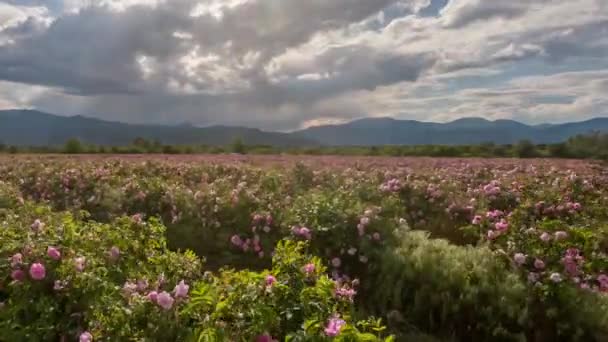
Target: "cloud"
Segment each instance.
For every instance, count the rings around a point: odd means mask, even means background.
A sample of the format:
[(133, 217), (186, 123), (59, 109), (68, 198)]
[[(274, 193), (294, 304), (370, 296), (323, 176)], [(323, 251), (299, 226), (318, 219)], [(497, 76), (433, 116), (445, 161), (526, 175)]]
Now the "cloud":
[[(3, 106), (33, 107), (58, 113), (91, 115), (120, 121), (170, 123), (189, 121), (195, 124), (237, 124), (272, 129), (287, 130), (321, 122), (338, 122), (364, 116), (395, 116), (418, 119), (439, 120), (463, 116), (511, 117), (535, 122), (603, 114), (604, 94), (591, 89), (584, 95), (561, 79), (550, 94), (521, 83), (539, 77), (559, 77), (585, 69), (605, 71), (608, 43), (608, 6), (601, 0), (449, 0), (307, 0), (98, 0), (9, 0), (0, 5), (0, 51), (0, 80), (32, 95), (23, 99), (13, 92), (1, 95)], [(591, 70), (588, 82), (599, 87), (607, 81)]]
[(523, 0), (502, 1), (484, 0), (452, 0), (441, 11), (441, 15), (444, 26), (450, 28), (457, 28), (465, 26), (471, 23), (496, 18), (503, 18), (508, 19), (523, 15), (531, 6), (529, 1)]

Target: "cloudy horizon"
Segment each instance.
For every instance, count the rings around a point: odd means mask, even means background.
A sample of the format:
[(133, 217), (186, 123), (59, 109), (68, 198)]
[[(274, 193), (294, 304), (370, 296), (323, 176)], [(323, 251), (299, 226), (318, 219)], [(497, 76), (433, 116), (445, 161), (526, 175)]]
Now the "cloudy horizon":
[(465, 117), (511, 119), (530, 124), (580, 121), (596, 117), (608, 117), (608, 0), (591, 0), (255, 0), (0, 0), (0, 109), (29, 108), (64, 115), (84, 115), (109, 120), (136, 123), (214, 125), (236, 125), (286, 131), (327, 123), (338, 123), (366, 117), (386, 117), (443, 122)]

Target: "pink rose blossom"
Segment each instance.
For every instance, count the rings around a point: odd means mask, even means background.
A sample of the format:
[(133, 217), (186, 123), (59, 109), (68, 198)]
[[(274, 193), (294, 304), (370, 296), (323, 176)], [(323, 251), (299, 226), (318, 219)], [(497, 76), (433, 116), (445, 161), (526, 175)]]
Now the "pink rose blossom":
[(340, 334), (342, 327), (347, 323), (343, 320), (336, 317), (332, 317), (329, 321), (324, 331), (327, 336), (332, 337), (338, 336)]
[(307, 263), (303, 268), (303, 269), (306, 274), (310, 274), (314, 272), (315, 270), (315, 264), (311, 263)]
[(545, 242), (547, 242), (551, 240), (551, 235), (545, 232), (542, 235), (541, 233), (540, 239)]
[(473, 218), (472, 223), (472, 224), (477, 225), (481, 224), (482, 220), (482, 217), (479, 215), (477, 215)]
[(18, 270), (13, 270), (11, 273), (11, 278), (16, 281), (20, 282), (24, 280), (25, 280), (25, 274), (22, 270), (16, 269)]
[(122, 290), (125, 295), (129, 296), (136, 292), (137, 290), (137, 284), (128, 281), (123, 285)]
[(516, 265), (517, 264), (519, 266), (523, 265), (526, 261), (526, 256), (522, 253), (516, 253), (513, 259)]
[(93, 341), (93, 337), (92, 334), (86, 331), (79, 336), (79, 342), (91, 342)]
[(552, 273), (550, 276), (550, 280), (554, 282), (555, 283), (561, 282), (562, 280), (561, 274), (557, 273)]
[(256, 338), (256, 342), (273, 342), (273, 341), (272, 337), (268, 334), (262, 334), (264, 335), (260, 335)]
[(239, 247), (241, 247), (243, 244), (243, 242), (241, 238), (237, 235), (233, 235), (231, 238), (231, 243), (236, 246)]
[(10, 260), (11, 260), (11, 267), (14, 268), (22, 264), (23, 260), (23, 257), (21, 253), (17, 253), (13, 255)]
[(353, 289), (345, 286), (346, 287), (337, 287), (335, 290), (335, 296), (349, 301), (352, 302), (356, 293), (357, 292)]
[(44, 265), (40, 263), (33, 263), (30, 268), (29, 273), (32, 279), (37, 280), (42, 280), (44, 279), (46, 275), (46, 271)]
[(56, 280), (54, 283), (53, 289), (56, 291), (60, 291), (60, 290), (64, 289), (67, 284), (67, 282), (66, 281)]
[(564, 231), (559, 231), (555, 233), (555, 239), (559, 241), (559, 240), (563, 240), (567, 238), (568, 234)]
[(504, 219), (495, 224), (495, 227), (497, 231), (502, 232), (506, 231), (508, 229), (509, 225)]
[(47, 253), (48, 257), (54, 260), (58, 260), (61, 258), (61, 254), (57, 248), (49, 246), (47, 249)]
[(332, 259), (331, 262), (332, 265), (337, 268), (341, 266), (341, 262), (340, 258), (335, 257), (335, 258)]
[(183, 281), (185, 280), (181, 280), (176, 286), (174, 290), (175, 296), (177, 298), (183, 298), (187, 297), (189, 289), (189, 285), (188, 285)]
[(534, 267), (537, 269), (541, 270), (545, 268), (545, 264), (543, 260), (539, 259), (536, 259), (534, 262)]
[(120, 257), (120, 250), (118, 247), (114, 246), (110, 248), (109, 254), (110, 260), (115, 261)]
[(167, 310), (171, 309), (174, 303), (174, 299), (172, 298), (170, 294), (165, 291), (164, 291), (156, 295), (157, 296), (156, 303), (161, 307), (166, 310)]
[(528, 275), (528, 280), (530, 283), (534, 283), (538, 281), (539, 277), (539, 274), (534, 272), (530, 272)]
[(157, 291), (152, 291), (148, 293), (147, 296), (146, 296), (149, 301), (153, 303), (157, 303), (158, 295)]
[(43, 229), (45, 225), (38, 219), (37, 218), (31, 226), (31, 228), (34, 232), (38, 232)]
[(137, 281), (137, 291), (143, 291), (148, 288), (148, 281), (145, 279), (141, 279)]
[(358, 232), (359, 236), (363, 236), (365, 233), (365, 226), (361, 224), (358, 224), (357, 227)]
[(76, 270), (80, 272), (84, 271), (85, 267), (86, 259), (85, 257), (78, 257), (74, 259), (74, 263)]
[(276, 278), (275, 277), (271, 275), (267, 275), (265, 279), (265, 282), (267, 286), (274, 286), (272, 285), (276, 282)]

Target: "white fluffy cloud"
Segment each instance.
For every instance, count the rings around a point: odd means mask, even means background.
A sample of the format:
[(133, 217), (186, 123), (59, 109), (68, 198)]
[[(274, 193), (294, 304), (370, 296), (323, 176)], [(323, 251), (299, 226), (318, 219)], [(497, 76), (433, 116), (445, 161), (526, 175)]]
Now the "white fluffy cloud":
[(172, 123), (187, 121), (197, 124), (235, 124), (287, 130), (314, 124), (339, 122), (365, 116), (389, 116), (426, 120), (449, 120), (464, 116), (482, 116), (490, 118), (513, 118), (530, 122), (566, 121), (606, 114), (606, 75), (608, 68), (608, 7), (603, 0), (432, 0), (221, 0), (10, 0), (0, 4), (0, 89), (20, 89), (0, 93), (0, 107), (32, 107), (64, 114), (82, 114), (122, 121)]

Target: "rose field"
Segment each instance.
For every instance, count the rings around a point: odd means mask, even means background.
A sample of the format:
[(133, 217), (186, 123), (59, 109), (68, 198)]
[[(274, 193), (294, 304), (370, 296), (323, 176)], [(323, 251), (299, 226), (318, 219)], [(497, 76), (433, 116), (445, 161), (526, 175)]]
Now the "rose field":
[(608, 341), (608, 167), (599, 163), (573, 160), (464, 159), (303, 156), (114, 156), (0, 156), (0, 341), (535, 341)]

